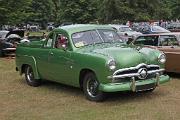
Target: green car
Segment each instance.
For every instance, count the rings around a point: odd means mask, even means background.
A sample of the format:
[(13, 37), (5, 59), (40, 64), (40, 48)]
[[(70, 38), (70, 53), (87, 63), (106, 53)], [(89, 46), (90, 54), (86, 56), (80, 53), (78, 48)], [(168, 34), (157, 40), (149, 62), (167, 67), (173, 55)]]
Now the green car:
[(57, 82), (76, 87), (82, 88), (87, 99), (94, 101), (102, 101), (105, 97), (105, 93), (111, 92), (124, 91), (131, 91), (135, 92), (142, 91), (153, 91), (158, 85), (166, 82), (170, 80), (169, 76), (163, 74), (164, 68), (164, 64), (166, 60), (165, 55), (161, 52), (153, 49), (134, 46), (128, 45), (122, 42), (117, 33), (111, 27), (104, 25), (70, 25), (55, 29), (51, 32), (45, 40), (40, 40), (39, 42), (35, 42), (19, 44), (16, 51), (16, 70), (20, 72), (20, 75), (24, 73), (28, 85), (36, 87), (40, 85), (42, 80), (49, 80)]

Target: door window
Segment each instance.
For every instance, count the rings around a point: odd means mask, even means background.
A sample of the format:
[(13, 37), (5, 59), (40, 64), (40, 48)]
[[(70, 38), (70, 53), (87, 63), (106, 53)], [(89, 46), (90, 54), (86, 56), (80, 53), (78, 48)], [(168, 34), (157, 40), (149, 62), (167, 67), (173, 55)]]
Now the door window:
[(160, 36), (159, 41), (160, 39), (160, 44), (158, 45), (163, 46), (179, 46), (179, 43), (175, 36), (171, 36), (165, 35), (167, 36)]
[(56, 36), (56, 40), (54, 46), (54, 48), (67, 48), (68, 46), (68, 39), (65, 35), (61, 34), (57, 34)]
[(158, 44), (158, 36), (141, 36), (139, 37), (138, 37), (134, 43), (135, 44), (139, 44), (148, 45), (157, 46)]

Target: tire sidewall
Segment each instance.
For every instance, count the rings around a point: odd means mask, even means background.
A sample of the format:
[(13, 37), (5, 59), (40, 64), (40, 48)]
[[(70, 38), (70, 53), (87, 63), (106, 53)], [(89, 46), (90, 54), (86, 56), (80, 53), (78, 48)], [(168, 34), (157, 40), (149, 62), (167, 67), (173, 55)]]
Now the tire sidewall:
[[(38, 87), (41, 83), (41, 81), (34, 78), (34, 74), (32, 67), (28, 65), (27, 67), (26, 65), (25, 72), (25, 77), (27, 84), (31, 86)], [(31, 69), (32, 71), (32, 77), (33, 75), (32, 79), (31, 77), (29, 81), (28, 75), (29, 73), (28, 72), (29, 70), (27, 69)]]
[(84, 76), (83, 83), (83, 90), (85, 95), (88, 100), (93, 101), (97, 101), (95, 102), (102, 101), (105, 99), (105, 96), (103, 92), (102, 91), (98, 91), (98, 94), (97, 95), (93, 97), (90, 95), (89, 94), (87, 88), (88, 90), (87, 86), (88, 82), (87, 84), (89, 78), (92, 78), (98, 82), (98, 88), (99, 86), (99, 81), (97, 79), (96, 75), (94, 73), (90, 72), (88, 73)]

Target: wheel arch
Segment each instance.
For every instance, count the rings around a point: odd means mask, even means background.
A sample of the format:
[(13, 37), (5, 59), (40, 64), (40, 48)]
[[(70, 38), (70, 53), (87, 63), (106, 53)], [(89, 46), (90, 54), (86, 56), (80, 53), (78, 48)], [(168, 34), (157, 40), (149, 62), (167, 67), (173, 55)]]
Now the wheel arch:
[(87, 68), (83, 68), (85, 69), (81, 69), (79, 76), (79, 83), (81, 90), (83, 87), (83, 79), (86, 74), (90, 72), (91, 72), (95, 74), (96, 73), (92, 70)]
[(23, 61), (20, 68), (20, 74), (23, 74), (25, 71), (25, 69), (27, 66), (31, 66), (33, 70), (35, 79), (40, 79), (39, 73), (38, 72), (38, 68), (37, 67), (35, 58), (32, 56), (24, 56), (24, 60), (23, 58), (24, 63)]

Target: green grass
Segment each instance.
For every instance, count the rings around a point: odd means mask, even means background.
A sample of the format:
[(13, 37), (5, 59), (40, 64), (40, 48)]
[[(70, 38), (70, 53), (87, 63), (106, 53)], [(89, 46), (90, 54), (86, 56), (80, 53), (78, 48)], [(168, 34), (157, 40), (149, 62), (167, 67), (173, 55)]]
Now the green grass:
[[(47, 36), (49, 32), (46, 31), (46, 30), (42, 30), (38, 32), (29, 32), (30, 34), (30, 36), (42, 36), (43, 34), (43, 32), (47, 34)], [(25, 36), (27, 32), (26, 30), (25, 34)]]
[(168, 83), (157, 88), (154, 92), (150, 93), (140, 93), (136, 94), (124, 93), (119, 93), (109, 94), (107, 100), (101, 103), (91, 102), (85, 99), (83, 93), (80, 89), (71, 87), (56, 83), (50, 82), (44, 82), (42, 86), (34, 88), (27, 85), (24, 79), (24, 77), (19, 75), (15, 70), (15, 63), (13, 59), (0, 58), (0, 120), (179, 120), (180, 118), (180, 77), (173, 75), (172, 81)]

